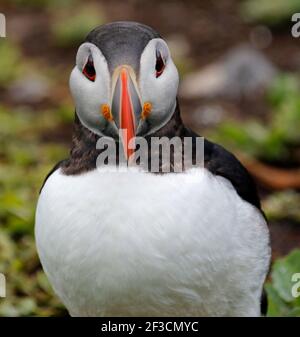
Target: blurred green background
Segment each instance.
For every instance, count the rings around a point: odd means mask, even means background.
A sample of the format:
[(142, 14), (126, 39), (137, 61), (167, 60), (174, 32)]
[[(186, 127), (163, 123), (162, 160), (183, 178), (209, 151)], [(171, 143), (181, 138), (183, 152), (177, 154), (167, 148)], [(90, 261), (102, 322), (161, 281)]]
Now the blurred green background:
[(182, 114), (185, 123), (201, 134), (220, 143), (236, 154), (254, 176), (257, 182), (264, 210), (269, 220), (273, 253), (273, 263), (266, 287), (269, 299), (269, 316), (300, 316), (300, 297), (294, 298), (291, 293), (292, 284), (291, 275), (300, 271), (300, 131), (300, 40), (291, 36), (291, 15), (300, 10), (300, 0), (273, 0), (160, 1), (156, 0), (124, 1), (119, 0), (101, 1), (57, 0), (1, 0), (0, 12), (6, 14), (7, 26), (7, 37), (0, 39), (0, 270), (7, 277), (7, 297), (0, 300), (0, 316), (63, 315), (68, 314), (53, 293), (39, 263), (33, 236), (35, 205), (43, 179), (56, 162), (67, 156), (72, 134), (73, 106), (68, 87), (68, 78), (74, 63), (77, 47), (88, 32), (97, 25), (116, 20), (131, 20), (143, 22), (159, 30), (169, 44), (175, 61), (179, 69), (182, 82), (180, 93)]

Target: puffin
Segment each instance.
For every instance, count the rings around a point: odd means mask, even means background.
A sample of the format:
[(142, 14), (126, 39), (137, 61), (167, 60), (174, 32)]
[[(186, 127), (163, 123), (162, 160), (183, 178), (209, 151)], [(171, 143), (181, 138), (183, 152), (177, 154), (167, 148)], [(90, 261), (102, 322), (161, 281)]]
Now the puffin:
[[(76, 56), (76, 63), (70, 75), (70, 89), (75, 105), (75, 114), (72, 143), (69, 158), (59, 162), (46, 177), (38, 199), (35, 221), (35, 235), (37, 250), (43, 269), (55, 292), (72, 316), (127, 316), (182, 316), (260, 316), (266, 313), (266, 300), (263, 289), (270, 262), (271, 252), (267, 221), (262, 209), (254, 180), (236, 157), (221, 146), (202, 137), (184, 125), (181, 118), (178, 97), (179, 76), (166, 41), (151, 27), (135, 22), (123, 21), (105, 24), (93, 29), (79, 47)], [(153, 139), (175, 139), (190, 140), (193, 165), (184, 166), (181, 171), (176, 170), (174, 154), (180, 143), (172, 142), (169, 169), (165, 170), (161, 152), (154, 149)], [(117, 149), (109, 153), (114, 160), (98, 160), (111, 144)], [(196, 161), (197, 143), (202, 144), (202, 161)], [(141, 170), (136, 152), (137, 147), (146, 164)], [(158, 170), (150, 170), (149, 165), (155, 158), (158, 162)], [(134, 147), (136, 137), (143, 141)], [(184, 151), (179, 148), (180, 158)]]

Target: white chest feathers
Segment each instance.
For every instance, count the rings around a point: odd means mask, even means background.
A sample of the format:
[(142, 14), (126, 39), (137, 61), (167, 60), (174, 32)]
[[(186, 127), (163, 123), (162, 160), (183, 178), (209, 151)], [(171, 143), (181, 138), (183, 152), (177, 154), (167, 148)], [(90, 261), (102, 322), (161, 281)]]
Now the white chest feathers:
[(55, 291), (72, 315), (95, 316), (201, 316), (255, 316), (260, 314), (260, 298), (270, 259), (269, 236), (265, 221), (257, 209), (241, 199), (227, 180), (214, 176), (203, 168), (185, 173), (157, 175), (132, 171), (117, 173), (97, 170), (76, 176), (65, 176), (58, 170), (49, 177), (41, 193), (37, 206), (35, 231), (38, 251), (44, 269)]

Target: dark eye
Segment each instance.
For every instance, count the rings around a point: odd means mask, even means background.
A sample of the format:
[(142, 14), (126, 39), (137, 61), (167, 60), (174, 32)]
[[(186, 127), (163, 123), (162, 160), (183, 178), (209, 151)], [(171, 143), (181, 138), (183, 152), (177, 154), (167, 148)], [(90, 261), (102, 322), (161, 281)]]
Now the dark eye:
[(84, 67), (82, 72), (89, 80), (94, 82), (96, 77), (96, 72), (94, 66), (93, 60), (91, 55), (89, 55), (88, 59)]
[(156, 72), (156, 78), (157, 78), (163, 73), (165, 66), (165, 64), (160, 52), (158, 50), (156, 53), (156, 64), (155, 68)]

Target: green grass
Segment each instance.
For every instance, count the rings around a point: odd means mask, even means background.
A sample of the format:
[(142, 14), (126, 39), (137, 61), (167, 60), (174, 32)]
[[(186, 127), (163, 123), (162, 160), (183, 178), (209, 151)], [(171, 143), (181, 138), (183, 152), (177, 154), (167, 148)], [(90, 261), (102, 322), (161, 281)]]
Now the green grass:
[(0, 106), (0, 219), (1, 223), (0, 230), (0, 249), (1, 253), (0, 270), (7, 277), (7, 297), (0, 300), (0, 316), (24, 316), (31, 315), (44, 316), (65, 314), (65, 310), (54, 295), (45, 276), (40, 267), (33, 236), (35, 207), (40, 187), (47, 173), (57, 161), (67, 156), (68, 150), (66, 146), (52, 142), (45, 143), (41, 142), (42, 135), (64, 124), (66, 120), (66, 115), (73, 115), (70, 109), (68, 114), (65, 106), (55, 111), (45, 111), (40, 113), (24, 111), (12, 111)]

